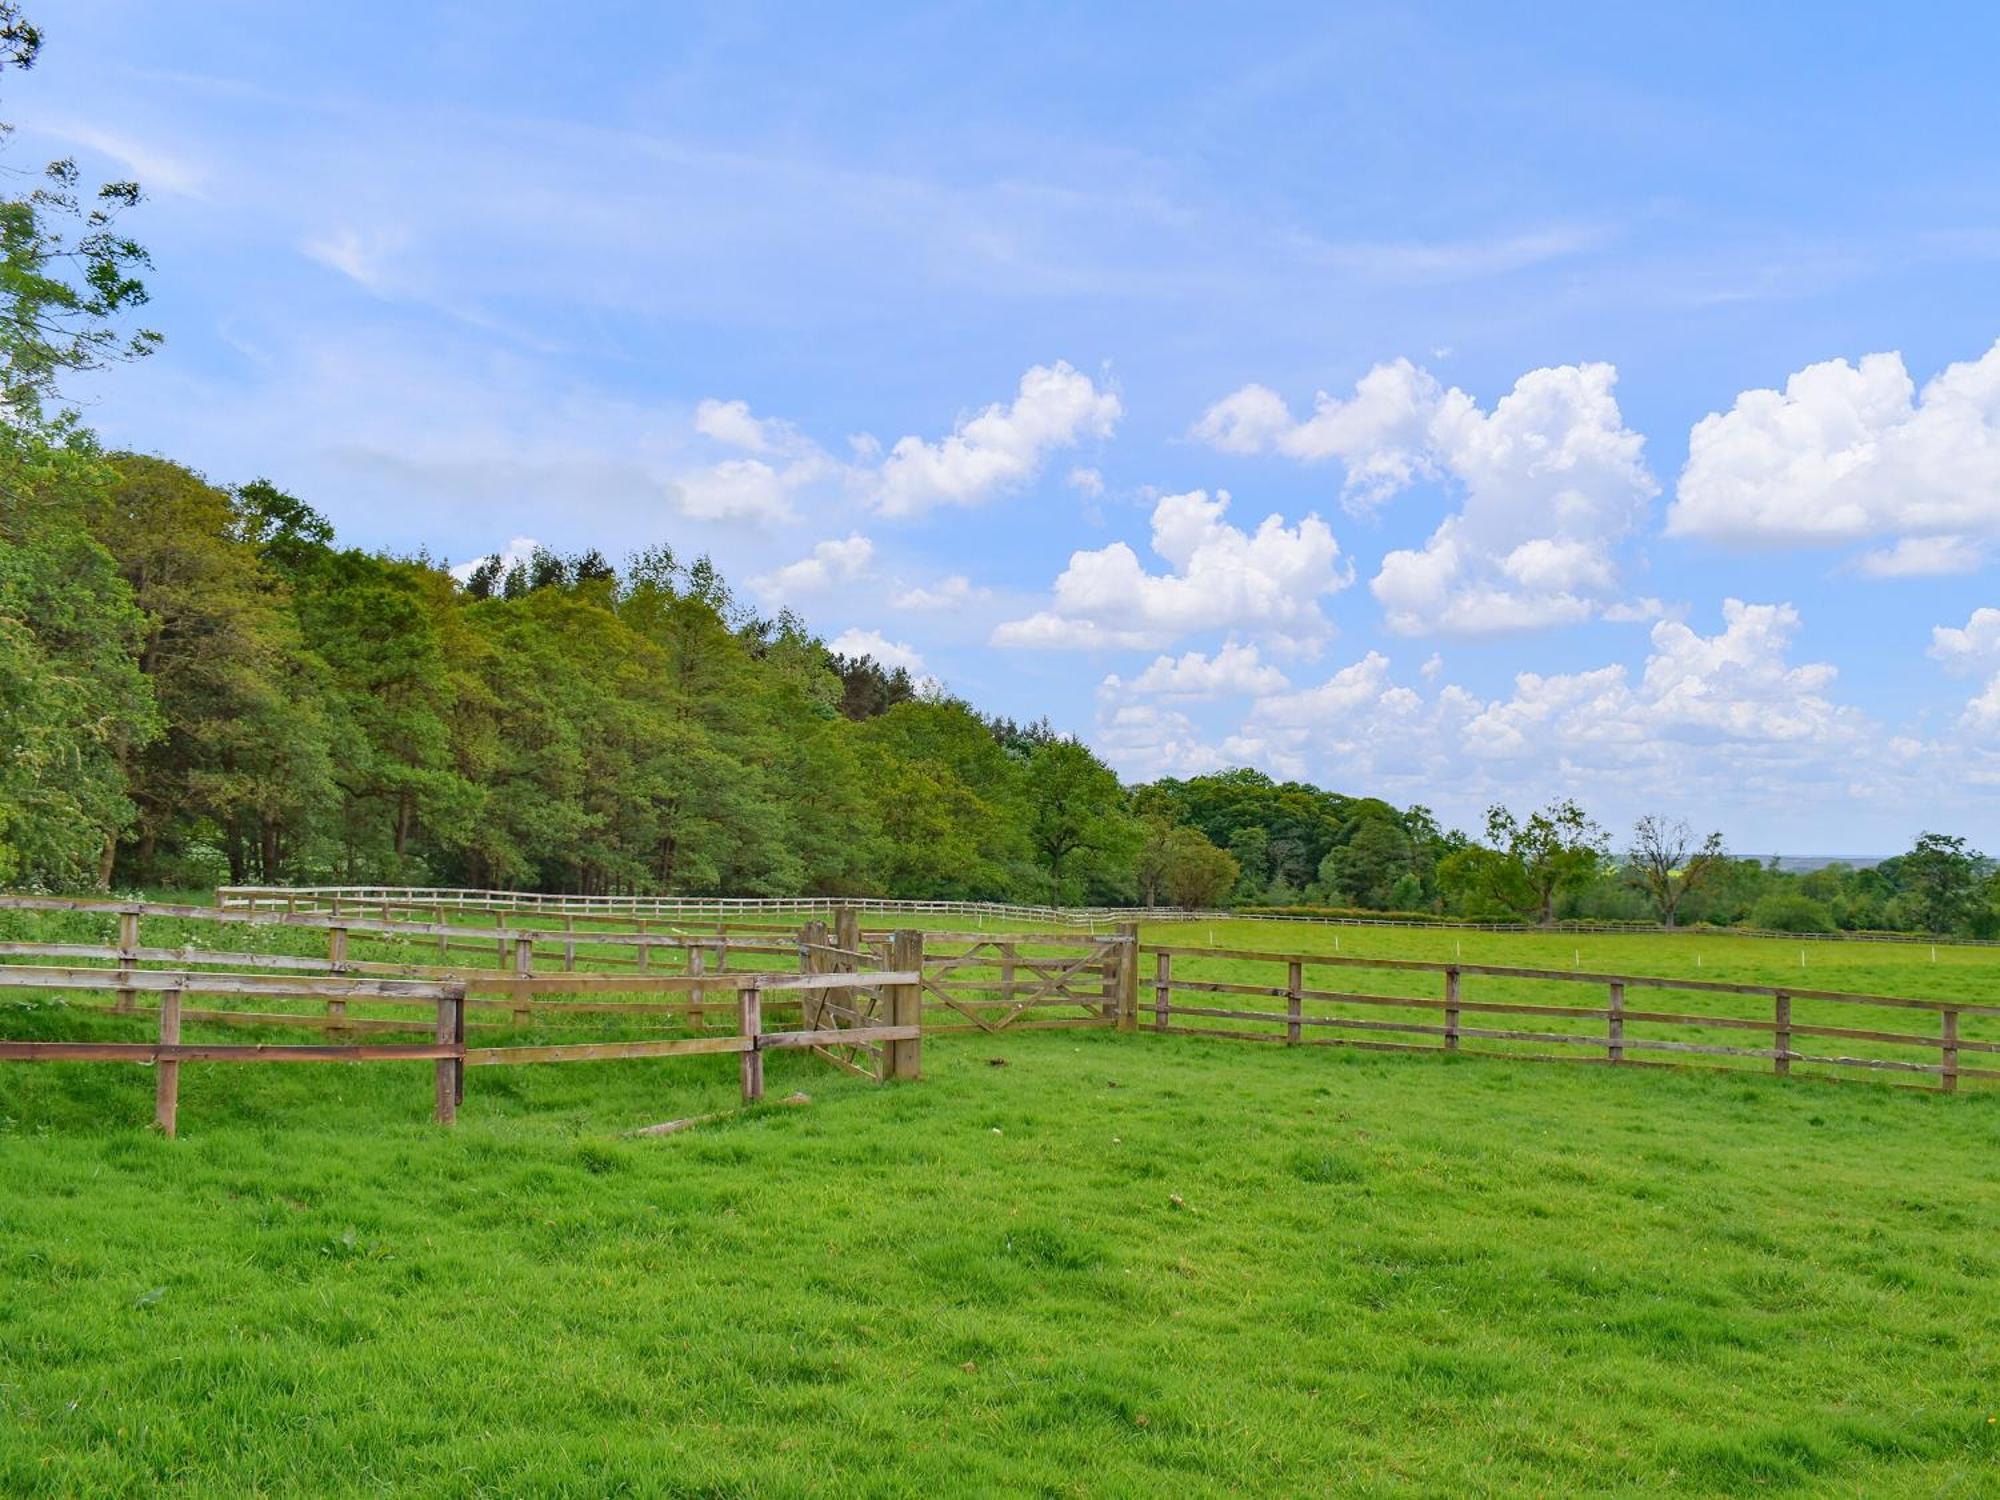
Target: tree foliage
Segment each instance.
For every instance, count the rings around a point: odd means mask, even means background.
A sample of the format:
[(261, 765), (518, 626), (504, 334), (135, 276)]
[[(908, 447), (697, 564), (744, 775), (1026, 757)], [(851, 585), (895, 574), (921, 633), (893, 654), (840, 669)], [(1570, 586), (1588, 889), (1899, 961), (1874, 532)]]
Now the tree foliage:
[[(1880, 866), (1793, 873), (1727, 853), (1664, 816), (1643, 819), (1622, 865), (1582, 808), (1565, 798), (1523, 819), (1495, 806), (1478, 841), (1442, 827), (1432, 813), (1239, 768), (1127, 788), (1091, 750), (1047, 721), (993, 718), (901, 668), (834, 652), (795, 614), (763, 619), (735, 597), (713, 562), (656, 544), (617, 567), (598, 550), (481, 559), (462, 585), (434, 562), (345, 548), (317, 506), (261, 476), (227, 487), (165, 458), (103, 453), (66, 401), (70, 377), (151, 351), (159, 336), (128, 321), (147, 301), (148, 254), (122, 225), (143, 195), (131, 181), (90, 188), (64, 159), (0, 196), (0, 883), (58, 888), (231, 879), (441, 882), (603, 893), (850, 894), (1109, 903), (1320, 905), (1435, 915), (1561, 917), (2000, 933), (2000, 872), (1960, 837), (1931, 833)], [(12, 0), (0, 0), (0, 75), (34, 66), (44, 39)]]
[(1720, 832), (1712, 832), (1697, 845), (1686, 821), (1647, 814), (1635, 823), (1634, 838), (1625, 863), (1627, 878), (1647, 895), (1664, 926), (1674, 928), (1681, 905), (1690, 893), (1698, 891), (1720, 872), (1728, 858)]

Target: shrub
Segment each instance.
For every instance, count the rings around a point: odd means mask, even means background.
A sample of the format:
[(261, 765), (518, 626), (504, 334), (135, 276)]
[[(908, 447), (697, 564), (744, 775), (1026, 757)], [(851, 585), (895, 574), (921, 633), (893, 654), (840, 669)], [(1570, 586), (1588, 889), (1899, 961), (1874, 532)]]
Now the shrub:
[(1456, 919), (1443, 917), (1430, 912), (1392, 911), (1340, 906), (1312, 905), (1273, 906), (1267, 903), (1233, 906), (1232, 914), (1238, 916), (1297, 916), (1327, 918), (1346, 918), (1403, 923), (1437, 923)]
[(1834, 931), (1832, 916), (1826, 906), (1801, 894), (1790, 892), (1771, 892), (1760, 898), (1752, 908), (1749, 920), (1750, 927), (1772, 931), (1821, 933)]

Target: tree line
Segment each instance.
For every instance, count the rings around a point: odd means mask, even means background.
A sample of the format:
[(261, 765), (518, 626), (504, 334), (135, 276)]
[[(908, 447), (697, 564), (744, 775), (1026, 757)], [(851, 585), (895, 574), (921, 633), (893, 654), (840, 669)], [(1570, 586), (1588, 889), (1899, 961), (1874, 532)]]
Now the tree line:
[[(31, 188), (0, 199), (0, 884), (57, 890), (325, 881), (486, 886), (590, 893), (817, 894), (1073, 903), (1382, 911), (1535, 920), (1589, 918), (1989, 933), (2000, 925), (1994, 867), (1958, 838), (1926, 834), (1909, 853), (1871, 869), (1788, 874), (1661, 818), (1642, 820), (1623, 855), (1573, 802), (1521, 815), (1495, 807), (1477, 837), (1442, 828), (1432, 813), (1240, 770), (1126, 787), (1088, 747), (1049, 726), (995, 717), (901, 670), (835, 653), (794, 613), (761, 614), (737, 598), (712, 562), (659, 545), (615, 565), (599, 552), (482, 560), (461, 583), (439, 561), (345, 547), (317, 507), (264, 478), (223, 485), (165, 457), (105, 452), (62, 395), (69, 376), (148, 354), (159, 335), (125, 326), (146, 300), (147, 253), (121, 226), (142, 195), (130, 181), (85, 190), (73, 162), (55, 162)], [(32, 67), (43, 39), (13, 4), (0, 0), (0, 69)]]
[(1520, 815), (1500, 805), (1490, 809), (1478, 836), (1442, 829), (1426, 807), (1399, 810), (1371, 799), (1331, 799), (1317, 824), (1298, 815), (1324, 794), (1244, 770), (1139, 788), (1135, 796), (1186, 809), (1238, 859), (1239, 873), (1230, 897), (1237, 909), (1298, 913), (1395, 912), (1413, 917), (1539, 923), (1562, 921), (1732, 926), (1787, 932), (1885, 931), (2000, 938), (2000, 864), (1959, 836), (1926, 832), (1905, 853), (1863, 866), (1834, 861), (1811, 871), (1787, 870), (1778, 859), (1732, 856), (1719, 831), (1698, 837), (1685, 821), (1662, 815), (1641, 816), (1622, 845), (1571, 799)]

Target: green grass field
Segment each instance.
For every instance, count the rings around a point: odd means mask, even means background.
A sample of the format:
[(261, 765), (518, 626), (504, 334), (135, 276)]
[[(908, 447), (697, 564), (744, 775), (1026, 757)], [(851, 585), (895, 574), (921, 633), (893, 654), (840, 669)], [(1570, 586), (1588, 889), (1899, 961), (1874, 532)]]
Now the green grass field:
[[(1193, 1037), (1051, 1032), (927, 1041), (925, 1081), (882, 1090), (794, 1054), (771, 1057), (771, 1097), (807, 1090), (811, 1106), (736, 1112), (733, 1059), (475, 1070), (456, 1129), (430, 1126), (428, 1066), (183, 1068), (181, 1141), (149, 1134), (151, 1075), (137, 1066), (0, 1066), (0, 1493), (869, 1494), (1990, 1494), (2000, 1488), (2000, 1090), (1946, 1096), (1874, 1085), (1253, 1046)], [(1532, 964), (1673, 973), (1701, 945), (1703, 975), (1787, 983), (1797, 950), (1724, 938), (1566, 938), (1340, 929), (1342, 951)], [(1990, 1000), (1996, 951), (1817, 944), (1806, 953), (1814, 985)], [(1332, 929), (1218, 923), (1217, 944), (1329, 952)], [(38, 1008), (0, 1026), (8, 1036), (100, 1034), (131, 1023)], [(629, 1139), (633, 1126), (717, 1109), (728, 1118), (672, 1138)]]

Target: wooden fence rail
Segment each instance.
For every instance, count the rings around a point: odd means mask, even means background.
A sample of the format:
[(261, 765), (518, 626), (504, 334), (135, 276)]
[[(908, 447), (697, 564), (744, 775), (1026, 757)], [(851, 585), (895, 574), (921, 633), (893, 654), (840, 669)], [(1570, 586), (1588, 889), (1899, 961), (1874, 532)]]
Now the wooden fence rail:
[[(1789, 1075), (1794, 1064), (1925, 1075), (1950, 1093), (1964, 1080), (2000, 1080), (2000, 1068), (1966, 1066), (1961, 1054), (2000, 1054), (2000, 1036), (1970, 1040), (1961, 1033), (1962, 1017), (2000, 1018), (2000, 1005), (1652, 976), (1594, 974), (1504, 966), (1205, 948), (1164, 945), (1145, 949), (1152, 955), (1152, 1029), (1224, 1039), (1406, 1051), (1477, 1051), (1549, 1061), (1591, 1061), (1623, 1066), (1660, 1065), (1634, 1054), (1656, 1054), (1674, 1059), (1731, 1058), (1770, 1062), (1774, 1074)], [(1467, 977), (1591, 987), (1604, 993), (1603, 1004), (1467, 996)], [(1631, 990), (1758, 998), (1768, 1008), (1760, 1015), (1631, 1008)], [(1440, 984), (1433, 994), (1387, 994), (1334, 984), (1306, 985), (1308, 969), (1336, 977), (1356, 972), (1436, 975)], [(1920, 1012), (1936, 1017), (1937, 1030), (1927, 1033), (1800, 1019), (1794, 1011), (1801, 1001), (1846, 1020), (1856, 1011)], [(1192, 977), (1185, 965), (1194, 962), (1283, 966), (1283, 984)], [(1938, 1061), (1801, 1049), (1800, 1038), (1851, 1041), (1935, 1055)], [(1713, 1039), (1638, 1035), (1637, 1026), (1679, 1028), (1700, 1033), (1767, 1032), (1769, 1045), (1740, 1045)], [(1489, 1044), (1569, 1049), (1552, 1054), (1497, 1049)], [(1283, 1009), (1249, 1007), (1235, 996), (1282, 1001)], [(1482, 1017), (1530, 1017), (1541, 1024), (1487, 1024)], [(1220, 1027), (1215, 1022), (1247, 1023), (1251, 1029)], [(1563, 1023), (1601, 1023), (1587, 1031)]]
[[(313, 906), (356, 906), (382, 903), (447, 906), (452, 909), (569, 914), (579, 917), (648, 916), (693, 921), (726, 920), (737, 927), (762, 916), (777, 931), (815, 914), (830, 920), (841, 907), (906, 918), (959, 916), (1032, 925), (1097, 929), (1132, 921), (1193, 924), (1249, 919), (1323, 926), (1463, 931), (1647, 935), (1689, 931), (1651, 922), (1565, 921), (1546, 923), (1447, 919), (1424, 913), (1389, 913), (1332, 916), (1278, 911), (1239, 912), (1175, 907), (1065, 907), (993, 902), (856, 897), (719, 898), (642, 895), (589, 895), (460, 888), (407, 888), (357, 885), (283, 886), (218, 886), (217, 904), (229, 908), (303, 910)], [(1937, 945), (1939, 940), (1930, 934), (1882, 931), (1785, 932), (1729, 927), (1725, 935), (1803, 942), (1847, 942)], [(1995, 947), (2000, 940), (1956, 936), (1947, 940), (1952, 946)]]
[[(764, 1051), (797, 1049), (873, 1079), (917, 1077), (922, 1033), (1084, 1027), (1183, 1033), (1216, 1039), (1412, 1052), (1438, 1051), (1631, 1067), (1765, 1065), (1781, 1076), (1797, 1068), (1913, 1075), (1945, 1091), (2000, 1078), (2000, 1005), (1640, 975), (1589, 974), (1522, 967), (1142, 943), (1131, 920), (1103, 932), (957, 926), (927, 933), (866, 926), (863, 903), (834, 903), (796, 928), (705, 913), (712, 926), (625, 910), (479, 905), (466, 893), (346, 887), (290, 894), (283, 908), (261, 892), (226, 908), (0, 894), (0, 910), (115, 917), (116, 938), (57, 942), (0, 941), (0, 989), (102, 995), (72, 1008), (155, 1020), (151, 1042), (0, 1041), (0, 1060), (143, 1062), (159, 1068), (157, 1121), (173, 1131), (180, 1064), (191, 1061), (432, 1061), (441, 1121), (456, 1115), (466, 1067), (738, 1054), (745, 1099), (762, 1097)], [(145, 923), (163, 921), (323, 934), (325, 954), (223, 952), (194, 942), (144, 943)], [(468, 1046), (467, 1033), (613, 1023), (671, 1022), (693, 1034)], [(318, 1030), (322, 1038), (304, 1046), (184, 1040), (187, 1025)], [(353, 953), (404, 954), (411, 941), (443, 961), (416, 963)], [(1692, 997), (1677, 1008), (1647, 1008), (1642, 996), (1671, 991)], [(1930, 1032), (1909, 1029), (1917, 1014), (1936, 1018)]]
[[(450, 971), (354, 961), (346, 954), (349, 933), (394, 937), (411, 925), (391, 919), (235, 912), (174, 905), (0, 895), (0, 909), (116, 916), (115, 943), (0, 941), (0, 992), (49, 993), (68, 1009), (154, 1021), (154, 1041), (0, 1040), (0, 1062), (138, 1062), (156, 1068), (156, 1125), (170, 1136), (177, 1131), (180, 1066), (185, 1062), (432, 1062), (436, 1072), (434, 1112), (441, 1124), (455, 1120), (467, 1067), (727, 1054), (740, 1055), (742, 1097), (751, 1103), (764, 1096), (763, 1052), (793, 1048), (867, 1050), (883, 1079), (919, 1077), (921, 1028), (914, 1001), (922, 979), (922, 934), (898, 932), (884, 950), (908, 966), (813, 972), (797, 944), (743, 943), (722, 935), (695, 940), (660, 934), (612, 934), (642, 942), (638, 965), (620, 973), (535, 973), (533, 946), (539, 937), (569, 943), (569, 934), (488, 930), (509, 943), (500, 967)], [(321, 927), (328, 933), (328, 956), (220, 951), (191, 944), (172, 947), (141, 942), (142, 922), (162, 918), (182, 922)], [(699, 1033), (710, 1021), (725, 1020), (731, 1032), (574, 1043), (467, 1046), (468, 1028), (506, 1029), (578, 1018), (644, 1021), (673, 1018)], [(184, 1039), (188, 1024), (267, 1028), (302, 1027), (328, 1032), (329, 1040), (307, 1044), (229, 1044)], [(730, 954), (776, 955), (800, 963), (800, 971), (724, 967)], [(689, 959), (687, 973), (648, 972), (646, 953), (675, 947)], [(881, 1014), (839, 1000), (848, 994), (887, 997)], [(417, 1033), (423, 1040), (376, 1043), (353, 1039), (385, 1032)], [(317, 1013), (270, 1008), (316, 1003)], [(800, 1016), (772, 1021), (772, 1010)], [(390, 1013), (357, 1015), (354, 1006)], [(394, 977), (360, 971), (395, 969)], [(108, 994), (108, 1002), (74, 997)]]

